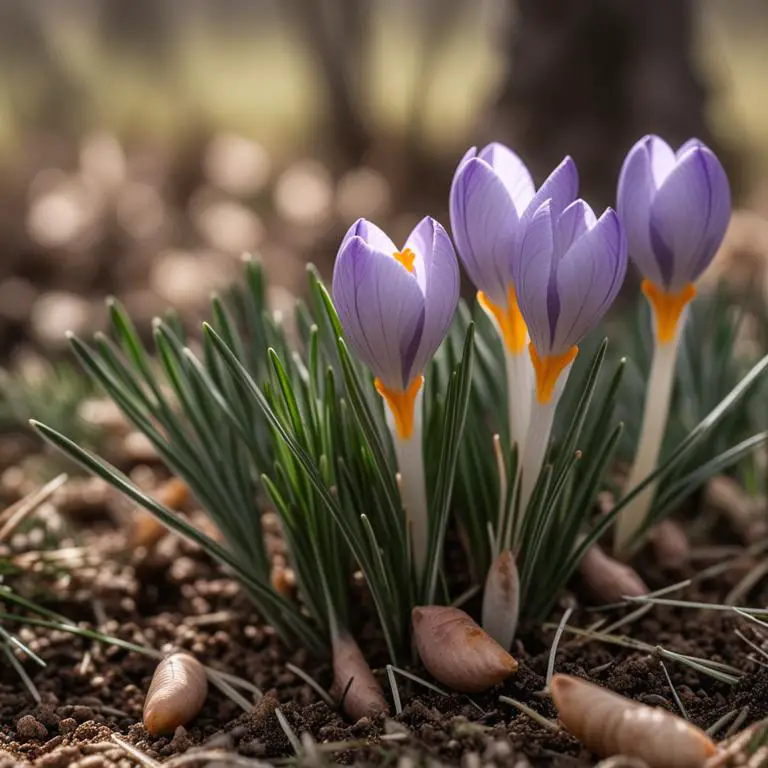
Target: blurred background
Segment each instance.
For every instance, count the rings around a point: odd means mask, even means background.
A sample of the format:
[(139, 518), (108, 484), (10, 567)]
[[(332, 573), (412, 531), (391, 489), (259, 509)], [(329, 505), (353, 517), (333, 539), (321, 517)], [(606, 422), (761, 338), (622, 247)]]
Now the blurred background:
[(64, 330), (88, 333), (104, 324), (104, 297), (117, 294), (141, 325), (171, 304), (191, 317), (204, 311), (210, 291), (238, 277), (243, 252), (260, 252), (272, 284), (270, 299), (276, 309), (289, 306), (291, 294), (303, 292), (305, 263), (312, 260), (328, 275), (340, 236), (359, 215), (374, 219), (399, 239), (426, 213), (447, 224), (448, 189), (455, 165), (469, 145), (502, 140), (521, 154), (539, 182), (569, 152), (580, 166), (584, 196), (596, 206), (612, 205), (620, 162), (633, 141), (652, 131), (677, 144), (695, 134), (712, 145), (727, 164), (738, 208), (719, 271), (745, 281), (765, 280), (768, 202), (768, 70), (765, 54), (768, 6), (765, 0), (644, 0), (276, 0), (0, 0), (0, 350), (4, 365), (13, 367), (33, 350), (49, 355), (65, 346)]

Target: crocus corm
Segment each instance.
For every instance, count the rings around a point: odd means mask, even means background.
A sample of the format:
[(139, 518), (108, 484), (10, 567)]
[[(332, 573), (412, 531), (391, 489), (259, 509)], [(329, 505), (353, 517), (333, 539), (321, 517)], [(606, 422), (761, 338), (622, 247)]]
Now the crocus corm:
[(413, 407), (421, 385), (424, 368), (444, 339), (457, 306), (459, 293), (459, 269), (452, 244), (444, 228), (432, 218), (426, 217), (413, 230), (400, 250), (378, 226), (361, 218), (354, 223), (342, 241), (335, 264), (332, 285), (333, 298), (346, 339), (356, 354), (374, 373), (376, 387), (391, 409), (400, 437), (408, 438), (413, 428)]
[(654, 309), (657, 342), (667, 343), (674, 339), (683, 310), (696, 294), (694, 283), (710, 264), (724, 237), (731, 213), (731, 200), (728, 179), (722, 166), (714, 153), (697, 139), (688, 140), (676, 152), (660, 137), (649, 135), (637, 142), (627, 155), (619, 178), (617, 209), (627, 232), (629, 255), (644, 277), (642, 289)]

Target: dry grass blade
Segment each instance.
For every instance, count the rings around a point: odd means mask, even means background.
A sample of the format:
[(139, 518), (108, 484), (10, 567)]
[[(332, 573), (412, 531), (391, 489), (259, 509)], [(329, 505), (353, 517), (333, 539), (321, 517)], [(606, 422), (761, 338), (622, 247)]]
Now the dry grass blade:
[(738, 637), (752, 648), (758, 653), (767, 659), (768, 659), (768, 653), (761, 647), (752, 641), (737, 629), (733, 631), (736, 635)]
[(177, 768), (188, 765), (196, 765), (203, 761), (209, 761), (205, 765), (225, 765), (240, 766), (244, 768), (272, 768), (272, 764), (254, 758), (250, 758), (221, 750), (192, 750), (187, 753), (173, 758), (162, 764), (162, 768)]
[(391, 664), (386, 664), (386, 670), (390, 686), (396, 714), (399, 715), (402, 713), (402, 703), (393, 668)]
[(41, 704), (42, 700), (39, 692), (29, 676), (27, 674), (20, 662), (16, 658), (7, 644), (3, 644), (3, 650), (10, 663), (23, 682), (37, 704)]
[(62, 473), (41, 488), (29, 494), (18, 502), (4, 511), (0, 517), (1, 526), (0, 530), (0, 542), (5, 541), (22, 521), (48, 499), (69, 479), (67, 473)]
[[(623, 627), (641, 618), (653, 609), (653, 604), (648, 603), (633, 611), (604, 628), (602, 631), (608, 634), (615, 632), (616, 629)], [(685, 588), (691, 584), (691, 580), (687, 579), (682, 581), (650, 593), (646, 596), (661, 596)]]
[(738, 710), (734, 709), (724, 715), (704, 731), (710, 736), (713, 736), (732, 721), (738, 715)]
[[(655, 646), (621, 635), (610, 635), (605, 633), (566, 626), (565, 631), (585, 638), (628, 648), (632, 650), (644, 652), (681, 663), (713, 678), (732, 685), (738, 682), (741, 671), (728, 665), (671, 651), (660, 646)], [(551, 624), (544, 624), (544, 628), (556, 628)]]
[(673, 697), (681, 713), (685, 720), (689, 720), (690, 719), (684, 706), (673, 684), (667, 668), (662, 659), (659, 659), (659, 662), (671, 691)]
[(747, 572), (744, 576), (731, 590), (725, 598), (725, 604), (733, 606), (746, 596), (768, 573), (768, 559), (757, 564), (754, 568)]
[[(686, 579), (681, 581), (648, 593), (643, 596), (647, 598), (654, 597), (659, 597), (687, 587), (692, 583), (692, 579)], [(619, 608), (626, 607), (630, 602), (628, 598), (621, 601), (605, 605), (593, 606), (588, 607), (589, 612), (603, 612)]]
[[(449, 697), (450, 693), (444, 689), (424, 679), (413, 673), (390, 664), (386, 667), (394, 673), (395, 673), (443, 696)], [(469, 702), (484, 716), (485, 712), (478, 704), (468, 697)]]
[(301, 751), (301, 743), (295, 732), (288, 721), (281, 709), (278, 706), (274, 711), (279, 724), (295, 753), (300, 755)]
[(286, 668), (299, 677), (312, 688), (325, 703), (332, 709), (336, 709), (336, 704), (332, 696), (309, 675), (298, 667), (290, 663), (286, 663)]
[(733, 736), (727, 737), (718, 743), (719, 751), (704, 764), (704, 768), (721, 768), (727, 765), (750, 765), (747, 759), (750, 752), (764, 747), (764, 743), (768, 721), (764, 719), (755, 723), (743, 731)]
[(557, 723), (548, 719), (541, 715), (531, 708), (517, 700), (506, 696), (499, 696), (499, 701), (507, 704), (513, 707), (523, 714), (530, 718), (546, 729), (556, 733), (562, 730), (561, 726)]
[(737, 717), (725, 733), (724, 738), (727, 739), (737, 733), (747, 719), (750, 708), (748, 705), (741, 709)]
[(555, 661), (558, 646), (567, 622), (574, 610), (573, 606), (569, 606), (564, 613), (559, 624), (555, 634), (550, 652), (548, 663), (545, 687), (542, 693), (549, 694), (552, 679), (554, 672)]
[(149, 756), (142, 752), (119, 736), (113, 733), (111, 737), (114, 742), (127, 754), (145, 768), (161, 768), (161, 764)]

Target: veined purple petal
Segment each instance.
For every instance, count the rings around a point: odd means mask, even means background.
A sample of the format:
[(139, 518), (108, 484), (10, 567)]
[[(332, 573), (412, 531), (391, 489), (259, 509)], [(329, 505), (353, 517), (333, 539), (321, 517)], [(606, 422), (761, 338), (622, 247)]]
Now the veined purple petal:
[[(626, 231), (629, 255), (643, 276), (660, 287), (667, 285), (661, 269), (663, 264), (664, 273), (671, 276), (671, 262), (664, 258), (659, 260), (651, 242), (650, 221), (650, 208), (656, 189), (651, 163), (653, 152), (654, 137), (646, 137), (636, 143), (629, 152), (623, 164), (618, 183), (617, 210)], [(657, 157), (663, 156), (663, 150), (655, 153)]]
[(404, 361), (410, 349), (419, 344), (424, 321), (425, 307), (424, 296), (415, 277), (393, 258), (382, 253), (370, 246), (358, 235), (345, 240), (335, 263), (332, 286), (333, 299), (347, 341), (355, 353), (388, 388), (405, 390), (410, 382), (404, 366)]
[(557, 297), (548, 298), (553, 261), (554, 237), (551, 209), (551, 201), (547, 200), (528, 219), (520, 241), (519, 257), (513, 261), (513, 277), (520, 309), (527, 326), (531, 338), (539, 355), (548, 355), (551, 347), (552, 333), (549, 314), (550, 305)]
[(557, 270), (557, 282), (560, 301), (560, 310), (552, 350), (553, 355), (562, 354), (575, 345), (597, 326), (617, 295), (625, 276), (627, 264), (626, 239), (620, 221), (613, 210), (608, 209), (588, 232), (578, 238), (560, 261)]
[(554, 220), (561, 214), (563, 210), (575, 200), (578, 194), (579, 180), (577, 167), (570, 156), (566, 156), (562, 162), (555, 168), (536, 193), (530, 202), (524, 215), (531, 216), (535, 214), (544, 201), (551, 200), (551, 214)]
[(339, 248), (339, 253), (343, 250), (347, 243), (351, 238), (356, 236), (360, 238), (374, 249), (391, 257), (398, 249), (388, 236), (377, 226), (366, 219), (360, 218), (351, 226), (345, 235)]
[(731, 202), (729, 184), (724, 170), (714, 154), (706, 147), (699, 145), (687, 149), (654, 197), (650, 211), (651, 242), (655, 250), (667, 253), (673, 261), (673, 270), (665, 286), (669, 291), (678, 292), (686, 283), (695, 281), (710, 263), (722, 241), (730, 218)]
[(669, 144), (659, 137), (654, 135), (648, 135), (641, 142), (647, 154), (654, 189), (658, 189), (674, 169), (676, 162), (675, 154)]
[(422, 330), (418, 346), (409, 352), (405, 359), (405, 373), (408, 379), (423, 373), (428, 362), (434, 355), (447, 333), (458, 303), (460, 283), (459, 269), (453, 246), (445, 229), (434, 219), (426, 217), (415, 228), (406, 242), (406, 247), (410, 247), (416, 255), (414, 263), (417, 281), (423, 293), (425, 310)]
[(583, 200), (579, 199), (569, 205), (557, 219), (554, 229), (554, 251), (557, 259), (561, 258), (576, 240), (594, 227), (596, 218), (591, 208)]
[(682, 145), (675, 153), (675, 158), (678, 160), (690, 149), (697, 147), (707, 147), (702, 141), (697, 138), (691, 138)]
[(497, 174), (485, 161), (478, 158), (470, 158), (462, 164), (454, 177), (450, 195), (450, 214), (452, 231), (460, 257), (469, 276), (476, 288), (484, 292), (493, 303), (504, 305), (506, 301), (512, 259), (518, 225), (518, 219), (514, 205), (507, 189)]
[(527, 168), (518, 155), (504, 145), (497, 142), (488, 145), (479, 152), (478, 157), (490, 165), (503, 183), (509, 194), (515, 207), (518, 217), (522, 215), (535, 194), (535, 188), (533, 180)]

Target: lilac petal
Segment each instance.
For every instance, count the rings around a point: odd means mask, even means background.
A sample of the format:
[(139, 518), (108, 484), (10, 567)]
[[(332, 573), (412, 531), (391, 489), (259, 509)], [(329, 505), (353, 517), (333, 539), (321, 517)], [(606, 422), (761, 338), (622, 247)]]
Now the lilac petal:
[(551, 354), (562, 354), (575, 345), (597, 326), (617, 295), (623, 282), (627, 267), (626, 240), (619, 218), (613, 210), (608, 209), (589, 232), (577, 239), (559, 263), (557, 281), (560, 298), (560, 312)]
[(405, 373), (409, 379), (423, 372), (428, 362), (434, 355), (447, 333), (458, 303), (460, 284), (460, 277), (458, 264), (452, 243), (445, 229), (434, 219), (426, 217), (415, 228), (406, 242), (406, 247), (410, 247), (416, 255), (414, 263), (417, 282), (424, 295), (425, 312), (422, 331), (418, 347), (410, 351), (405, 361)]
[(710, 263), (723, 239), (729, 221), (731, 208), (730, 190), (726, 174), (713, 152), (703, 146), (696, 146), (686, 152), (656, 194), (652, 203), (650, 226), (652, 243), (656, 251), (666, 251), (672, 254), (674, 269), (666, 288), (677, 293), (686, 283), (695, 281)]
[(391, 257), (398, 249), (391, 239), (377, 226), (366, 219), (360, 218), (350, 227), (342, 241), (338, 253), (340, 254), (351, 238), (357, 236), (376, 250)]
[(518, 155), (502, 144), (496, 142), (488, 145), (478, 154), (479, 158), (487, 162), (494, 170), (506, 188), (513, 202), (518, 216), (522, 215), (535, 193), (535, 188), (533, 180), (527, 168)]
[(687, 141), (675, 152), (675, 156), (678, 161), (689, 149), (697, 147), (707, 147), (702, 141), (697, 138), (692, 138)]
[(418, 344), (424, 319), (424, 297), (415, 278), (394, 259), (379, 252), (358, 237), (349, 238), (337, 258), (333, 274), (332, 291), (334, 303), (347, 341), (355, 353), (388, 388), (405, 389), (409, 383), (404, 367), (404, 359), (410, 347)]
[(671, 263), (668, 259), (661, 265), (650, 242), (650, 208), (656, 189), (651, 166), (652, 153), (649, 146), (653, 137), (646, 137), (635, 144), (628, 154), (623, 164), (618, 183), (617, 210), (626, 231), (629, 255), (643, 276), (659, 287), (667, 285), (661, 268), (667, 276), (671, 276)]
[(675, 153), (667, 143), (659, 137), (654, 135), (650, 135), (641, 140), (647, 154), (651, 173), (651, 178), (655, 189), (659, 188), (674, 169), (676, 162)]
[(570, 156), (566, 156), (562, 162), (555, 168), (536, 193), (526, 209), (525, 216), (533, 216), (546, 199), (552, 199), (551, 210), (552, 216), (556, 219), (565, 208), (575, 200), (578, 194), (579, 180), (578, 171), (574, 162)]
[(519, 306), (532, 340), (540, 356), (549, 354), (552, 335), (549, 314), (551, 302), (548, 294), (553, 260), (554, 236), (551, 209), (551, 201), (547, 200), (530, 217), (525, 228), (520, 245), (519, 258), (513, 262), (513, 277)]
[(461, 260), (471, 280), (477, 289), (483, 291), (491, 301), (497, 304), (505, 304), (518, 223), (518, 218), (509, 193), (499, 177), (485, 161), (472, 157), (459, 169), (454, 178), (450, 195), (450, 217), (453, 234)]
[(591, 229), (596, 224), (596, 218), (591, 208), (582, 200), (578, 199), (569, 205), (556, 221), (554, 229), (554, 254), (558, 260), (564, 255), (575, 241)]

